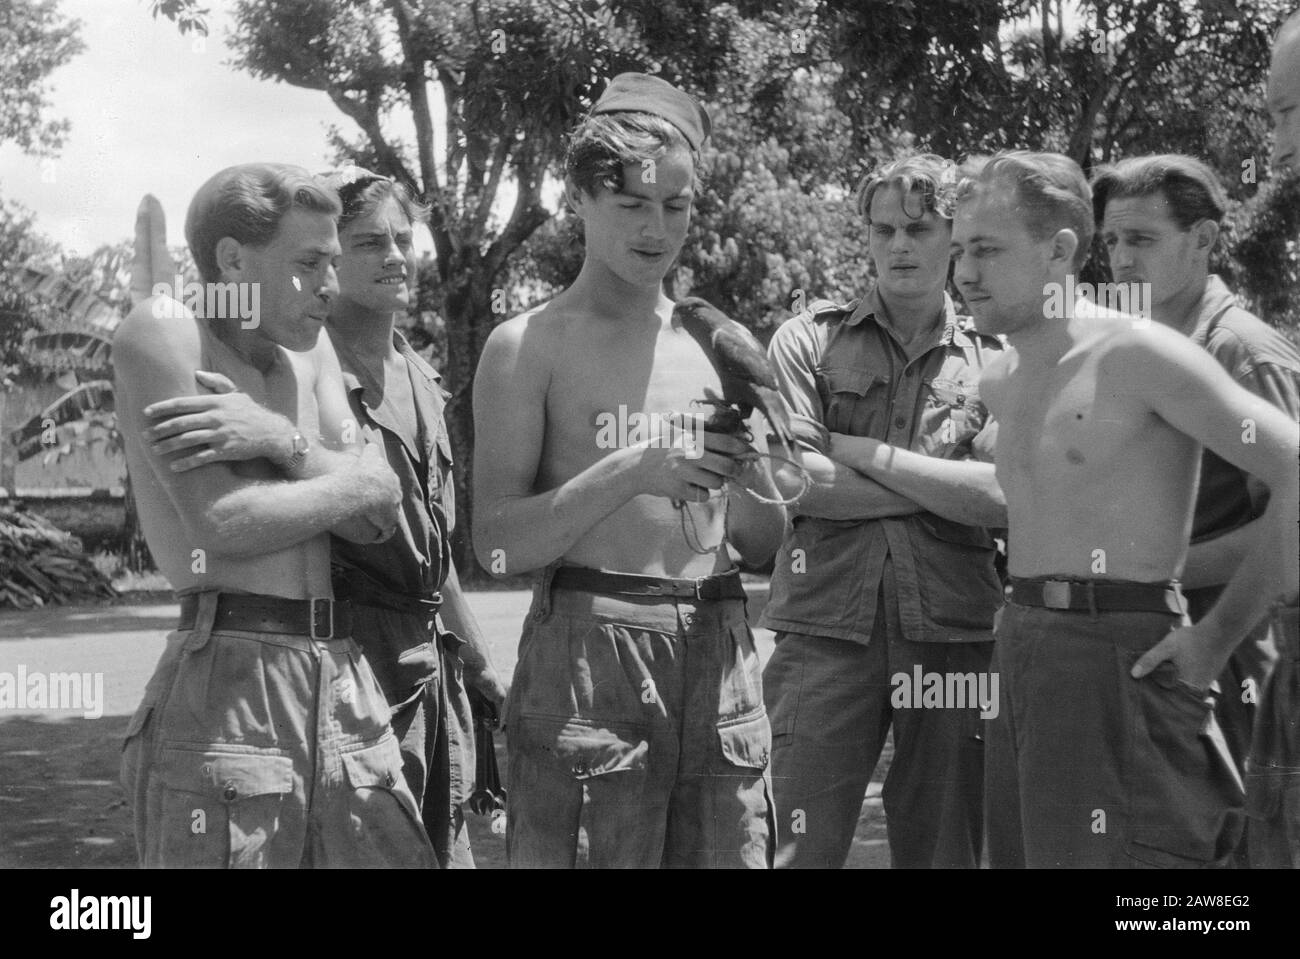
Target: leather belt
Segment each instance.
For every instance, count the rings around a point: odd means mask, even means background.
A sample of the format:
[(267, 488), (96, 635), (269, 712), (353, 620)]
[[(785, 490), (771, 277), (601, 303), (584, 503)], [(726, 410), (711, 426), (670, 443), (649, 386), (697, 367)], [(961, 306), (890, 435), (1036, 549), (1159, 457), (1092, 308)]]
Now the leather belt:
[(721, 574), (693, 579), (665, 578), (603, 571), (583, 567), (563, 566), (556, 570), (552, 583), (554, 588), (623, 595), (665, 597), (704, 601), (747, 598), (737, 568)]
[(1010, 602), (1026, 606), (1034, 606), (1066, 611), (1111, 612), (1159, 612), (1183, 616), (1187, 610), (1185, 602), (1177, 582), (1147, 583), (1107, 580), (1070, 580), (1046, 578), (1025, 579), (1010, 577)]
[[(323, 640), (350, 637), (352, 630), (352, 611), (349, 603), (327, 599), (298, 600), (258, 594), (220, 593), (212, 630), (233, 630), (307, 636), (315, 640)], [(199, 606), (199, 594), (189, 594), (181, 598), (181, 611), (178, 630), (194, 629)]]

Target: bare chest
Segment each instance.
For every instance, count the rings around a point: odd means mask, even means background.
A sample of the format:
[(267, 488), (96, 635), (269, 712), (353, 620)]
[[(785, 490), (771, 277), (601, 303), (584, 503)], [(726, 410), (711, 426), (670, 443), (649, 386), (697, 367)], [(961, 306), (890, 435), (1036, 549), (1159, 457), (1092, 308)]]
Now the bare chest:
[(684, 414), (708, 417), (712, 408), (698, 404), (706, 397), (706, 389), (717, 395), (721, 390), (719, 378), (698, 344), (686, 332), (665, 327), (656, 336), (637, 339), (604, 338), (584, 343), (572, 343), (560, 368), (553, 373), (547, 398), (548, 432), (552, 448), (567, 458), (593, 463), (612, 448), (634, 444), (651, 438)]
[(1078, 484), (1096, 476), (1108, 476), (1140, 430), (1148, 426), (1151, 414), (1123, 393), (1111, 388), (1098, 373), (1095, 361), (1086, 359), (1044, 371), (1013, 373), (1006, 385), (1005, 415), (1001, 419), (997, 450), (998, 479), (1011, 486), (1028, 483), (1037, 485)]

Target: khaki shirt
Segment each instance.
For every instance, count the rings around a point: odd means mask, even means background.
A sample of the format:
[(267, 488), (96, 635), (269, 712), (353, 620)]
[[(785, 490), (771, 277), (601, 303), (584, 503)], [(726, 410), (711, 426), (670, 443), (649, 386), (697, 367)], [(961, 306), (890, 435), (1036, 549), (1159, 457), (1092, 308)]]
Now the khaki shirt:
[(367, 382), (361, 368), (352, 362), (343, 347), (338, 347), (346, 392), (360, 431), (358, 438), (384, 446), (388, 462), (402, 483), (402, 504), (397, 532), (385, 543), (362, 545), (333, 538), (333, 562), (336, 568), (359, 570), (394, 592), (427, 599), (436, 595), (446, 577), (450, 561), (448, 537), (454, 525), (455, 509), (451, 451), (443, 416), (445, 395), (440, 385), (440, 375), (416, 354), (400, 333), (395, 333), (394, 344), (406, 361), (415, 409), (396, 409), (374, 383)]
[[(414, 408), (401, 408), (390, 401), (335, 338), (351, 411), (365, 441), (382, 444), (389, 464), (399, 479), (403, 495), (397, 531), (384, 543), (361, 545), (332, 536), (332, 562), (337, 596), (354, 598), (353, 633), (391, 706), (400, 710), (426, 694), (426, 685), (441, 683), (441, 717), (447, 736), (447, 770), (426, 769), (426, 803), (444, 774), (452, 810), (466, 800), (473, 788), (474, 746), (469, 705), (462, 687), (458, 652), (462, 640), (442, 628), (436, 612), (451, 562), (449, 540), (455, 513), (451, 450), (443, 415), (446, 397), (437, 374), (396, 331), (393, 344), (406, 361)], [(440, 747), (428, 742), (425, 754)], [(439, 676), (439, 662), (450, 675)], [(376, 601), (374, 589), (385, 599)]]
[[(945, 296), (945, 317), (932, 342), (910, 361), (887, 326), (876, 319), (885, 313), (875, 290), (865, 298), (842, 306), (820, 300), (782, 325), (768, 349), (783, 393), (794, 411), (794, 435), (824, 455), (829, 431), (872, 438), (924, 455), (956, 460), (977, 459), (992, 463), (996, 427), (980, 399), (978, 381), (983, 368), (1003, 348), (998, 340), (963, 328), (949, 298)], [(1004, 594), (995, 569), (993, 531), (925, 513), (872, 520), (833, 520), (798, 515), (777, 556), (763, 625), (770, 629), (867, 642), (872, 632), (881, 581), (895, 585), (903, 638), (923, 642), (987, 641)]]
[[(1239, 385), (1300, 421), (1300, 352), (1284, 335), (1238, 305), (1232, 293), (1219, 277), (1211, 274), (1198, 308), (1198, 318), (1189, 338), (1208, 351)], [(1194, 544), (1215, 538), (1255, 520), (1264, 513), (1268, 500), (1268, 489), (1260, 480), (1240, 470), (1208, 449), (1203, 451), (1191, 540)], [(1221, 585), (1185, 591), (1194, 620), (1203, 617), (1221, 592)]]

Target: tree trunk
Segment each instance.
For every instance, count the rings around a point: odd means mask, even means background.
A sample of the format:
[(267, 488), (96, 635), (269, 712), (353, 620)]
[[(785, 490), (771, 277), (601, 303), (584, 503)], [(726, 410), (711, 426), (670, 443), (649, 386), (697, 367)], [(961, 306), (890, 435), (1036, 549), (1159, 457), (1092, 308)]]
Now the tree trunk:
[(474, 434), (472, 394), (474, 374), (486, 340), (494, 324), (490, 307), (491, 293), (483, 273), (482, 257), (477, 249), (463, 249), (455, 257), (446, 275), (451, 288), (444, 301), (446, 315), (447, 357), (443, 383), (452, 395), (447, 404), (445, 417), (456, 465), (454, 472), (456, 507), (456, 526), (451, 545), (453, 560), (463, 583), (483, 582), (487, 576), (474, 554), (471, 536), (473, 517), (472, 484), (472, 457)]

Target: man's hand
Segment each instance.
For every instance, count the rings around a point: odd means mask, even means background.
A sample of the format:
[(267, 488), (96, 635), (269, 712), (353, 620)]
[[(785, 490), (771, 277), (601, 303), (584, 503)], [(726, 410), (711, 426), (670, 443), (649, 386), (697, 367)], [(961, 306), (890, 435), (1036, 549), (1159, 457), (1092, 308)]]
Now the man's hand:
[(1162, 662), (1170, 662), (1176, 667), (1179, 679), (1198, 690), (1208, 689), (1221, 673), (1228, 657), (1218, 651), (1217, 637), (1208, 634), (1202, 623), (1175, 628), (1157, 644), (1140, 657), (1132, 669), (1131, 676), (1139, 679), (1148, 675)]
[(505, 705), (509, 692), (509, 684), (503, 681), (494, 669), (490, 668), (481, 672), (471, 680), (473, 687), (486, 699), (491, 703), (496, 712), (498, 720), (504, 720), (505, 714)]
[[(770, 499), (784, 499), (783, 495), (775, 480), (775, 469), (780, 461), (772, 458), (770, 438), (762, 427), (767, 424), (759, 423), (760, 428), (752, 432), (753, 440), (744, 451), (736, 455), (740, 470), (731, 482), (733, 488), (746, 489), (755, 494)], [(776, 454), (784, 458), (784, 452)], [(796, 451), (795, 455), (801, 458), (800, 454)]]
[[(658, 436), (628, 450), (638, 457), (641, 470), (641, 493), (690, 502), (705, 502), (713, 490), (720, 489), (726, 481), (736, 478), (743, 472), (745, 464), (735, 458), (754, 451), (742, 440), (729, 434), (674, 428), (668, 437)], [(688, 426), (695, 421), (693, 417), (681, 417)]]
[(224, 375), (201, 370), (194, 373), (195, 379), (201, 386), (216, 391), (212, 394), (178, 397), (152, 404), (142, 411), (154, 423), (141, 434), (159, 456), (199, 447), (197, 451), (169, 463), (172, 471), (183, 472), (217, 461), (241, 461), (264, 457), (277, 466), (284, 467), (292, 453), (291, 442), (296, 427), (286, 417), (268, 410), (237, 389), (236, 385)]

